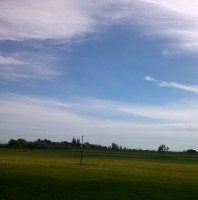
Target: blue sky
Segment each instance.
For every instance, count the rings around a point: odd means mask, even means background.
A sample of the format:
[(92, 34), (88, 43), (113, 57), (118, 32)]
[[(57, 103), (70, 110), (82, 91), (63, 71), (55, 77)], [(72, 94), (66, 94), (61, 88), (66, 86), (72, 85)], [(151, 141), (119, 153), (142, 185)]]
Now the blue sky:
[(40, 1), (36, 0), (32, 2), (23, 0), (1, 0), (0, 5), (0, 142), (7, 142), (10, 138), (32, 140), (48, 138), (54, 141), (71, 140), (73, 136), (78, 138), (83, 134), (88, 142), (109, 145), (113, 142), (130, 148), (157, 149), (160, 144), (164, 144), (170, 147), (170, 150), (184, 150), (190, 148), (197, 149), (198, 129), (198, 57), (198, 28), (197, 15), (198, 3), (194, 0), (132, 0), (100, 0), (83, 2), (79, 0), (70, 1), (64, 0), (46, 0)]

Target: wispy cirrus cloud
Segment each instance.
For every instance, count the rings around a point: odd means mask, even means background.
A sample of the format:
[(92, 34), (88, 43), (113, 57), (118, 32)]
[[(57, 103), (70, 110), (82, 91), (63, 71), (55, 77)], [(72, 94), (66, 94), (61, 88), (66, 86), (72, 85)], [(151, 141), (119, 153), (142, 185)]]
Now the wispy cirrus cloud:
[(143, 20), (137, 21), (144, 26), (147, 33), (151, 35), (169, 39), (166, 44), (168, 47), (161, 51), (165, 55), (172, 55), (176, 52), (190, 52), (190, 53), (198, 51), (198, 39), (197, 35), (198, 29), (198, 24), (196, 19), (198, 18), (197, 10), (198, 8), (198, 3), (194, 0), (187, 1), (183, 0), (175, 0), (177, 1), (165, 0), (167, 1), (161, 0), (157, 1), (153, 0), (142, 0), (139, 4), (139, 9), (145, 9), (145, 13), (142, 13), (142, 18), (136, 17)]
[[(95, 143), (110, 144), (112, 141), (112, 135), (115, 140), (124, 141), (125, 145), (148, 148), (154, 148), (155, 143), (159, 146), (157, 137), (164, 141), (167, 137), (167, 141), (171, 142), (173, 138), (182, 139), (184, 140), (180, 148), (185, 146), (186, 139), (193, 141), (198, 137), (196, 133), (198, 129), (197, 122), (198, 116), (197, 112), (198, 108), (196, 104), (191, 105), (184, 107), (183, 103), (161, 106), (152, 106), (132, 104), (127, 104), (123, 102), (110, 101), (97, 99), (80, 99), (82, 98), (59, 101), (61, 100), (50, 99), (13, 94), (9, 95), (5, 94), (0, 94), (0, 102), (1, 106), (0, 115), (0, 127), (2, 139), (4, 140), (12, 138), (24, 137), (28, 139), (37, 139), (41, 134), (43, 138), (56, 139), (56, 140), (64, 138), (69, 139), (74, 136), (78, 136), (82, 134), (82, 131), (86, 136), (88, 141), (94, 141)], [(146, 145), (145, 144), (145, 138), (149, 139), (151, 143)], [(143, 120), (134, 117), (137, 116), (141, 116), (145, 119)], [(151, 122), (149, 119), (157, 119)], [(126, 117), (126, 121), (122, 119)], [(155, 141), (151, 139), (155, 137)], [(104, 117), (100, 117), (102, 114)]]
[[(44, 40), (48, 44), (72, 45), (72, 41), (83, 39), (92, 34), (108, 31), (108, 28), (116, 24), (125, 24), (131, 26), (135, 24), (139, 26), (139, 33), (150, 37), (165, 38), (164, 46), (162, 48), (162, 54), (168, 56), (178, 52), (198, 52), (198, 20), (198, 3), (194, 0), (174, 0), (176, 1), (168, 0), (136, 0), (132, 1), (126, 0), (87, 0), (86, 4), (79, 0), (70, 1), (68, 0), (45, 0), (41, 1), (37, 0), (32, 1), (20, 0), (10, 0), (6, 1), (0, 1), (0, 41), (7, 41), (14, 42), (19, 41), (23, 43), (31, 40), (35, 47), (45, 47)], [(12, 65), (11, 70), (8, 67), (2, 71), (0, 76), (6, 80), (37, 79), (50, 80), (58, 74), (62, 74), (58, 70), (50, 66), (48, 62), (41, 59), (42, 62), (34, 60), (31, 65), (26, 57), (13, 57), (11, 53), (7, 52), (6, 56), (0, 55), (0, 64), (8, 65)], [(24, 65), (28, 66), (29, 62), (29, 72), (25, 69), (15, 69), (14, 66), (18, 67)], [(181, 85), (173, 84), (178, 88), (184, 88)], [(31, 56), (28, 50), (25, 54)]]
[(59, 0), (55, 2), (51, 0), (37, 1), (39, 0), (28, 2), (24, 0), (20, 1), (15, 0), (13, 1), (0, 1), (0, 8), (1, 9), (0, 16), (0, 39), (4, 40), (8, 39), (13, 40), (40, 39), (49, 39), (47, 38), (56, 39), (69, 39), (82, 36), (94, 30), (95, 20), (89, 15), (93, 14), (92, 8), (97, 8), (94, 4), (89, 1), (85, 4), (80, 1), (71, 1)]
[[(8, 95), (1, 94), (2, 104), (6, 104), (4, 103), (7, 102), (23, 103), (25, 105), (36, 106), (39, 108), (51, 108), (48, 110), (53, 110), (62, 113), (69, 113), (78, 116), (82, 116), (80, 118), (88, 120), (94, 119), (96, 120), (121, 121), (123, 122), (122, 118), (127, 116), (128, 120), (124, 119), (125, 122), (132, 122), (130, 117), (140, 116), (144, 117), (144, 123), (147, 122), (147, 119), (157, 119), (149, 122), (149, 123), (160, 124), (165, 122), (165, 124), (173, 124), (196, 123), (198, 118), (198, 107), (196, 106), (196, 102), (190, 103), (179, 102), (167, 105), (161, 106), (150, 105), (132, 104), (122, 102), (105, 100), (97, 99), (75, 98), (70, 99), (66, 100), (59, 100), (34, 97), (22, 95), (18, 95), (14, 94)], [(13, 112), (18, 112), (18, 109), (13, 109)], [(141, 118), (137, 119), (142, 122)], [(99, 116), (104, 115), (102, 118)], [(36, 116), (39, 118), (41, 115)], [(11, 111), (11, 107), (8, 109)], [(111, 116), (117, 117), (115, 118)]]
[(149, 76), (145, 76), (144, 79), (144, 80), (154, 82), (158, 85), (156, 86), (164, 87), (168, 87), (177, 89), (182, 90), (189, 92), (196, 93), (198, 94), (198, 85), (188, 85), (182, 84), (175, 82), (169, 82), (163, 81), (153, 78)]
[(29, 80), (51, 80), (55, 78), (62, 73), (52, 65), (54, 65), (54, 61), (53, 57), (50, 57), (50, 55), (43, 54), (37, 55), (33, 53), (24, 53), (26, 54), (21, 54), (17, 55), (13, 54), (9, 54), (9, 56), (0, 56), (0, 77), (1, 81), (2, 81), (23, 82)]
[(8, 57), (0, 56), (0, 66), (3, 65), (16, 65), (14, 66), (18, 65), (16, 66), (20, 65), (24, 65), (28, 63), (22, 60), (17, 59), (13, 57)]
[(168, 48), (163, 50), (163, 52), (171, 52), (171, 54), (176, 51), (198, 52), (198, 25), (197, 21), (198, 15), (197, 13), (198, 5), (195, 0), (174, 0), (136, 0), (132, 1), (126, 0), (98, 0), (94, 1), (88, 0), (85, 3), (79, 0), (72, 1), (66, 0), (57, 0), (56, 2), (51, 0), (35, 1), (16, 0), (10, 1), (0, 1), (0, 40), (9, 40), (44, 39), (64, 39), (68, 40), (85, 37), (87, 34), (103, 31), (106, 25), (113, 25), (117, 23), (134, 24), (139, 24), (143, 29), (142, 34), (153, 36), (157, 36), (169, 39), (167, 42)]

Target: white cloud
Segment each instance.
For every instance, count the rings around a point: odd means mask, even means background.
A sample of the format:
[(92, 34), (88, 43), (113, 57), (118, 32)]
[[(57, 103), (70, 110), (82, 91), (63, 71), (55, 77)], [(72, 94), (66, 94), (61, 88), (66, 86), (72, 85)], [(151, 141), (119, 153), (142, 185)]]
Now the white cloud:
[[(89, 1), (87, 7), (85, 3), (78, 1), (69, 1), (61, 0), (55, 1), (51, 0), (35, 1), (30, 1), (28, 2), (24, 0), (16, 1), (0, 1), (0, 8), (1, 9), (0, 16), (0, 37), (2, 40), (6, 39), (21, 40), (33, 38), (35, 39), (60, 38), (66, 38), (70, 39), (74, 37), (78, 37), (82, 36), (87, 33), (93, 31), (93, 27), (92, 27), (95, 23), (91, 16), (89, 12), (93, 14), (90, 5)], [(96, 7), (92, 5), (94, 8)]]
[[(165, 38), (167, 42), (161, 53), (169, 56), (181, 51), (192, 52), (197, 52), (198, 50), (198, 16), (197, 12), (198, 8), (198, 3), (194, 0), (165, 0), (136, 0), (132, 1), (128, 0), (86, 0), (86, 5), (83, 1), (77, 0), (72, 1), (68, 0), (45, 0), (41, 1), (37, 0), (32, 1), (20, 0), (9, 0), (7, 1), (0, 1), (0, 41), (9, 40), (32, 41), (33, 46), (38, 47), (43, 47), (42, 40), (51, 39), (47, 42), (55, 44), (71, 44), (74, 39), (81, 39), (93, 33), (109, 30), (106, 28), (119, 23), (133, 26), (135, 24), (140, 26), (139, 33), (143, 35), (157, 37)], [(30, 79), (35, 79), (50, 80), (56, 77), (60, 73), (46, 60), (51, 56), (41, 55), (38, 59), (33, 56), (32, 60), (26, 58), (29, 51), (27, 51), (25, 56), (15, 57), (8, 53), (4, 56), (0, 56), (0, 65), (7, 65), (7, 68), (1, 69), (0, 74), (1, 79), (9, 81), (22, 81)], [(190, 88), (184, 88), (183, 85), (171, 84), (175, 87), (190, 90)], [(15, 69), (15, 66), (26, 66), (26, 68)], [(192, 91), (197, 91), (194, 85)], [(45, 60), (40, 57), (45, 57)]]
[(22, 65), (27, 64), (25, 61), (19, 60), (15, 58), (11, 57), (6, 57), (0, 56), (0, 65), (16, 65), (14, 66), (18, 65)]
[(37, 55), (33, 53), (26, 53), (24, 54), (15, 55), (10, 54), (10, 56), (0, 56), (0, 77), (1, 81), (23, 82), (29, 80), (51, 80), (57, 77), (61, 73), (52, 65), (54, 65), (54, 61), (53, 57), (48, 54), (45, 54), (41, 53)]
[(144, 79), (148, 81), (155, 82), (156, 82), (158, 86), (163, 87), (168, 87), (175, 88), (181, 90), (188, 91), (186, 92), (198, 93), (198, 85), (186, 85), (175, 82), (167, 82), (159, 80), (156, 79), (149, 76), (145, 76)]
[(129, 104), (122, 102), (104, 100), (96, 99), (74, 98), (69, 100), (59, 101), (61, 100), (52, 100), (54, 99), (49, 100), (40, 98), (36, 98), (28, 96), (18, 95), (12, 95), (7, 97), (2, 96), (2, 99), (6, 98), (8, 100), (9, 98), (11, 102), (23, 102), (23, 104), (34, 105), (43, 108), (49, 108), (62, 111), (60, 112), (65, 112), (74, 113), (80, 116), (82, 115), (83, 119), (87, 119), (90, 120), (89, 117), (99, 119), (102, 114), (105, 115), (102, 117), (106, 120), (116, 120), (113, 118), (117, 116), (119, 121), (123, 121), (122, 118), (127, 117), (124, 121), (131, 122), (131, 117), (140, 116), (144, 117), (145, 123), (149, 119), (157, 119), (158, 121), (153, 120), (154, 123), (171, 122), (171, 124), (186, 123), (194, 123), (198, 122), (198, 108), (195, 101), (190, 103), (186, 102), (184, 103), (182, 102), (169, 105), (160, 106), (150, 105), (133, 104)]
[[(58, 140), (67, 140), (74, 136), (79, 137), (82, 133), (86, 135), (87, 140), (92, 142), (106, 144), (110, 145), (110, 142), (117, 141), (119, 144), (124, 145), (147, 148), (154, 148), (153, 145), (159, 141), (163, 142), (163, 140), (171, 142), (174, 140), (176, 145), (178, 141), (183, 139), (183, 144), (179, 147), (184, 149), (186, 139), (191, 140), (192, 144), (195, 139), (197, 139), (198, 121), (198, 109), (197, 104), (186, 106), (181, 103), (172, 105), (167, 105), (163, 107), (127, 104), (126, 103), (92, 99), (74, 99), (65, 101), (49, 100), (26, 96), (18, 96), (14, 94), (10, 95), (1, 94), (0, 105), (1, 103), (0, 116), (0, 134), (2, 139), (7, 140), (11, 138), (24, 137), (28, 139), (46, 138)], [(134, 116), (143, 116), (144, 120), (135, 120)], [(153, 121), (147, 120), (148, 119), (158, 119)], [(150, 140), (151, 144), (145, 144)], [(127, 119), (123, 121), (123, 116)], [(102, 113), (105, 117), (101, 118)], [(132, 144), (128, 142), (132, 140)]]
[(173, 51), (168, 49), (164, 49), (161, 51), (162, 55), (169, 56), (171, 56), (175, 54), (176, 52)]
[(149, 81), (158, 82), (157, 80), (149, 76), (145, 76), (144, 79), (145, 80)]
[(198, 7), (197, 1), (193, 0), (185, 1), (187, 0), (174, 0), (176, 1), (168, 0), (142, 0), (140, 1), (135, 1), (134, 5), (137, 5), (137, 11), (135, 14), (135, 18), (137, 21), (137, 23), (142, 25), (144, 30), (144, 34), (152, 36), (156, 36), (169, 39), (169, 42), (166, 44), (168, 47), (164, 53), (173, 54), (173, 53), (185, 51), (186, 52), (198, 52), (198, 25), (197, 21), (198, 15), (197, 11)]
[(174, 0), (136, 0), (132, 1), (126, 0), (98, 0), (94, 1), (88, 0), (85, 3), (79, 0), (70, 1), (68, 0), (59, 0), (55, 1), (51, 0), (45, 0), (41, 1), (37, 0), (34, 1), (16, 0), (8, 1), (0, 1), (0, 40), (12, 39), (13, 40), (40, 39), (66, 39), (70, 40), (74, 38), (80, 38), (86, 36), (87, 34), (96, 32), (103, 30), (105, 25), (111, 25), (116, 23), (137, 24), (141, 25), (143, 29), (142, 34), (157, 36), (170, 39), (169, 46), (165, 53), (179, 51), (198, 52), (198, 12), (197, 14), (198, 5), (196, 0)]
[(159, 86), (164, 87), (171, 87), (182, 90), (189, 92), (198, 93), (198, 85), (184, 85), (179, 83), (173, 82), (161, 82), (160, 81)]

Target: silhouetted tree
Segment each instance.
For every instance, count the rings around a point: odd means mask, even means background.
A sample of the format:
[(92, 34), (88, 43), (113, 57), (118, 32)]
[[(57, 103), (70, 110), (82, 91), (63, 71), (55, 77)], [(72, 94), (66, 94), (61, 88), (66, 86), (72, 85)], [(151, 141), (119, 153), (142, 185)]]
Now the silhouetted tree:
[(163, 144), (159, 146), (158, 151), (160, 152), (164, 152), (169, 150), (169, 147), (165, 147), (167, 146)]
[(75, 147), (77, 143), (76, 138), (73, 137), (72, 139), (71, 146), (74, 147)]
[(52, 142), (49, 140), (45, 139), (44, 138), (43, 143), (47, 144), (51, 144)]
[(187, 153), (196, 153), (197, 151), (193, 149), (189, 149), (188, 148)]
[(80, 138), (76, 140), (76, 147), (80, 147), (81, 145)]
[(24, 147), (28, 146), (27, 145), (27, 143), (25, 139), (19, 138), (18, 140), (19, 146)]
[(85, 142), (83, 146), (85, 147), (83, 148), (91, 148), (91, 146), (89, 142)]
[(118, 150), (119, 148), (118, 144), (112, 143), (111, 148), (114, 150)]
[(17, 140), (11, 139), (10, 140), (8, 143), (8, 146), (18, 146), (19, 144)]

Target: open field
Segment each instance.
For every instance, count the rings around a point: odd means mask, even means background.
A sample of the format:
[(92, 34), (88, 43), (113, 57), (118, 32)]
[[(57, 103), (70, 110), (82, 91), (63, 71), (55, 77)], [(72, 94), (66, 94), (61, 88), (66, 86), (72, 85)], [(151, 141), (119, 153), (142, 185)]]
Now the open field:
[(91, 152), (84, 152), (83, 165), (79, 166), (80, 156), (80, 151), (50, 150), (25, 150), (22, 154), (22, 150), (4, 149), (0, 149), (0, 199), (5, 200), (9, 199), (18, 200), (63, 199), (74, 200), (78, 199), (111, 200), (140, 199), (165, 200), (172, 199), (177, 200), (198, 199), (198, 158), (197, 154), (170, 153), (135, 153)]

